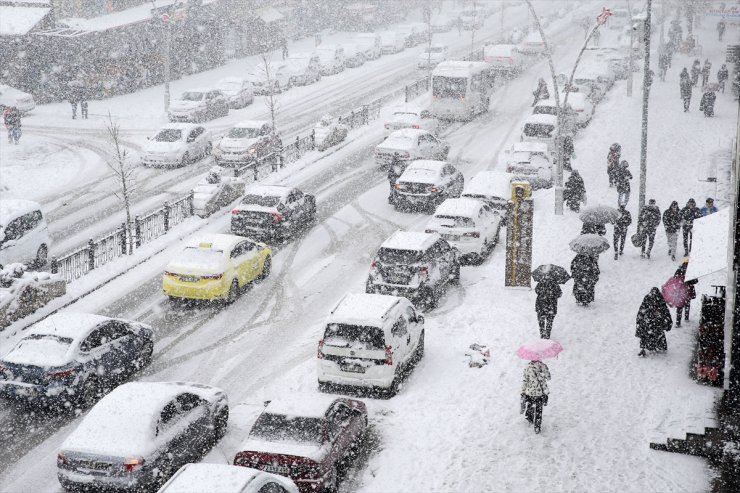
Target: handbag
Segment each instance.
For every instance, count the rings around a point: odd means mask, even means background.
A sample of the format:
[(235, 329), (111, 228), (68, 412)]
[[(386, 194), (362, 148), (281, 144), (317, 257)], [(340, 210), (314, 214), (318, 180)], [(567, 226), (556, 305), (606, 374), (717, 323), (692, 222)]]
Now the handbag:
[(642, 247), (644, 241), (644, 237), (640, 234), (636, 233), (631, 236), (631, 241), (634, 247)]

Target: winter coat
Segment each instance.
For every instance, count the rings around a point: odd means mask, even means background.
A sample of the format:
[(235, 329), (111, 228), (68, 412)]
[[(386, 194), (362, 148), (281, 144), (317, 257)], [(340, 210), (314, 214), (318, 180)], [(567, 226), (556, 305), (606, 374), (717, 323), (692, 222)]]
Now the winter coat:
[(696, 85), (698, 81), (698, 78), (701, 72), (701, 69), (699, 65), (693, 65), (691, 69), (691, 81), (693, 85)]
[(615, 221), (614, 228), (615, 232), (626, 232), (628, 228), (631, 224), (632, 220), (630, 212), (625, 209), (620, 211), (620, 215), (616, 222)]
[(691, 98), (692, 92), (692, 84), (688, 77), (682, 79), (680, 83), (680, 92), (683, 99)]
[(705, 63), (701, 71), (701, 75), (704, 77), (708, 78), (710, 77), (711, 69), (711, 63)]
[(681, 210), (677, 207), (670, 207), (665, 210), (662, 217), (663, 223), (666, 233), (676, 233), (680, 229), (681, 217)]
[(544, 100), (549, 99), (549, 91), (547, 86), (546, 83), (540, 83), (536, 89), (533, 93), (534, 97), (538, 100)]
[(614, 169), (614, 179), (616, 187), (618, 193), (625, 193), (630, 192), (630, 181), (633, 177), (629, 169), (621, 165)]
[(696, 207), (690, 208), (687, 206), (680, 211), (681, 217), (682, 222), (683, 220), (683, 226), (685, 229), (689, 229), (693, 227), (693, 220), (702, 217), (700, 209)]
[(9, 112), (5, 115), (4, 119), (4, 123), (7, 127), (11, 127), (20, 128), (21, 126), (21, 113), (16, 107), (12, 107)]
[(721, 83), (726, 81), (728, 78), (728, 70), (726, 67), (720, 69), (717, 74), (718, 81)]
[(643, 207), (638, 216), (638, 229), (645, 233), (654, 233), (661, 221), (661, 214), (659, 208), (655, 205), (648, 204)]
[(688, 262), (683, 262), (676, 270), (673, 277), (677, 278), (684, 282), (685, 286), (687, 287), (688, 295), (686, 303), (681, 306), (685, 306), (689, 304), (691, 300), (696, 298), (696, 293), (695, 286), (698, 282), (698, 279), (685, 280), (686, 270), (687, 272)]
[(619, 165), (621, 158), (621, 151), (614, 151), (610, 150), (607, 157), (607, 169), (609, 173), (612, 173)]
[(640, 338), (641, 342), (641, 348), (651, 350), (667, 350), (667, 344), (664, 332), (670, 330), (672, 326), (672, 319), (667, 305), (662, 295), (657, 287), (653, 287), (648, 295), (645, 296), (639, 309), (636, 319), (636, 337)]
[(555, 316), (557, 313), (558, 298), (562, 297), (562, 291), (559, 285), (555, 281), (547, 280), (538, 283), (535, 289), (537, 296), (535, 305), (535, 309), (538, 316), (549, 315)]
[(551, 379), (551, 376), (547, 365), (540, 361), (531, 361), (524, 369), (522, 389), (521, 393), (529, 397), (542, 397), (549, 394), (549, 390), (546, 382)]
[(587, 304), (594, 301), (594, 290), (599, 278), (600, 271), (596, 257), (580, 254), (576, 255), (571, 263), (571, 274), (573, 278), (573, 294), (577, 302)]
[(569, 177), (566, 181), (563, 192), (563, 198), (567, 203), (570, 208), (575, 210), (580, 202), (584, 202), (586, 191), (584, 182), (580, 175), (574, 172)]
[(700, 212), (702, 217), (707, 216), (713, 213), (716, 213), (718, 210), (716, 206), (708, 207), (705, 206), (700, 209)]
[(705, 116), (714, 116), (714, 105), (716, 98), (716, 94), (713, 92), (705, 92), (701, 98), (699, 110), (704, 112)]

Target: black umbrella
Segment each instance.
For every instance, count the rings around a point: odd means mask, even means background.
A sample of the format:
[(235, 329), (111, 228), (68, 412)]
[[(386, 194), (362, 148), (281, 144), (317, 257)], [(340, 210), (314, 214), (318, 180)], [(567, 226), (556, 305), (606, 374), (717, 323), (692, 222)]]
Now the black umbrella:
[(571, 241), (569, 244), (572, 250), (577, 253), (586, 255), (595, 256), (609, 249), (610, 248), (609, 241), (602, 236), (595, 234), (583, 234)]
[(579, 217), (584, 223), (599, 224), (614, 223), (619, 219), (620, 215), (619, 211), (613, 207), (601, 205), (597, 205), (583, 209)]
[(552, 280), (559, 284), (564, 284), (571, 278), (570, 274), (566, 270), (566, 269), (560, 266), (552, 264), (543, 264), (534, 269), (531, 274), (534, 281), (541, 282), (548, 280)]

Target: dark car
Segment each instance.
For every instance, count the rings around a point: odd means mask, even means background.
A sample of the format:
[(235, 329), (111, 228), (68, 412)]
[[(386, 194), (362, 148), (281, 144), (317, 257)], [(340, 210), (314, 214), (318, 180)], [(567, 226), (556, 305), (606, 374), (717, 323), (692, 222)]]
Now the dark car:
[(415, 306), (423, 306), (428, 309), (436, 307), (440, 298), (450, 283), (458, 283), (460, 274), (460, 262), (458, 252), (443, 238), (437, 233), (427, 233), (398, 231), (383, 243), (372, 263), (366, 286), (366, 293), (388, 294), (405, 297), (413, 302)]
[(34, 325), (28, 332), (0, 361), (0, 396), (53, 407), (84, 406), (95, 401), (103, 388), (117, 385), (127, 377), (150, 363), (153, 350), (153, 332), (149, 326), (138, 322), (110, 318), (98, 315), (74, 313), (58, 313)]
[(241, 202), (232, 210), (231, 221), (231, 232), (234, 234), (269, 240), (282, 241), (313, 224), (316, 218), (316, 206), (314, 196), (304, 193), (297, 189), (283, 186), (257, 185), (248, 188)]
[(339, 473), (353, 456), (364, 436), (368, 424), (366, 405), (358, 400), (320, 395), (295, 396), (277, 401), (271, 401), (254, 424), (248, 437), (235, 456), (234, 465), (250, 467), (292, 478), (302, 493), (315, 492), (336, 492)]
[(394, 202), (396, 209), (409, 209), (413, 211), (424, 211), (432, 214), (435, 208), (447, 199), (459, 197), (464, 187), (464, 178), (461, 172), (452, 165), (444, 161), (416, 160), (411, 163), (403, 172), (396, 182), (394, 189), (395, 198)]

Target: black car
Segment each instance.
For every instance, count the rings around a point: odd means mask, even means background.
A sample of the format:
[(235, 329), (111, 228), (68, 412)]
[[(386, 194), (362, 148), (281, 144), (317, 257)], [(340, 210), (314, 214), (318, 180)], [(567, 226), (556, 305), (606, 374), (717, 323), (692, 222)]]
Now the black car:
[(297, 189), (283, 186), (257, 185), (247, 189), (243, 198), (239, 205), (232, 210), (231, 223), (231, 230), (233, 234), (268, 240), (283, 241), (310, 226), (316, 220), (316, 208), (314, 196), (304, 193)]

